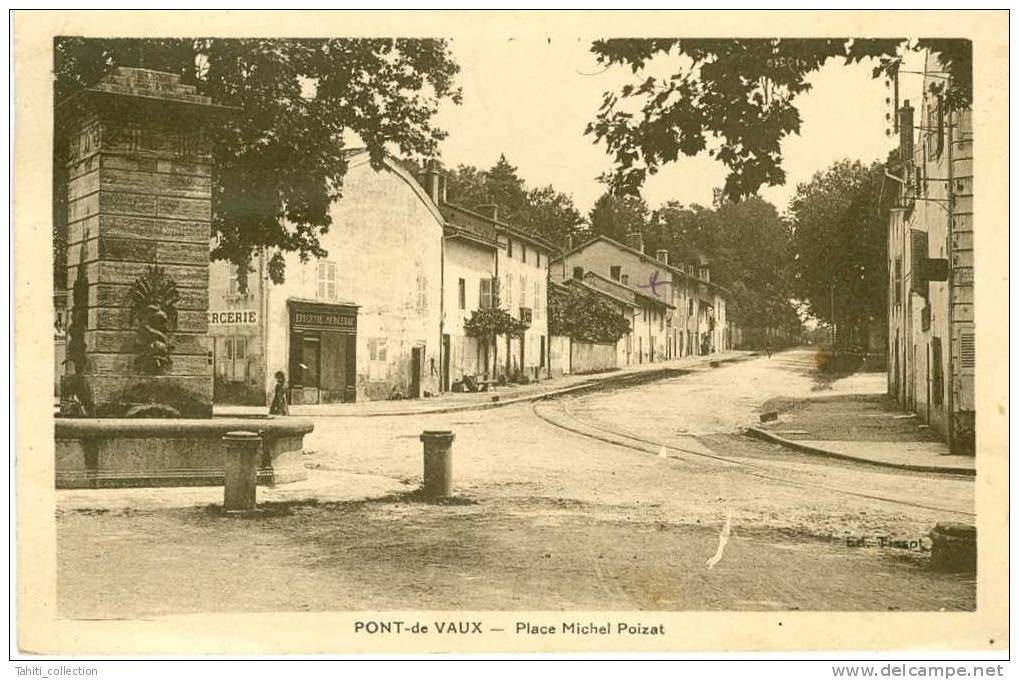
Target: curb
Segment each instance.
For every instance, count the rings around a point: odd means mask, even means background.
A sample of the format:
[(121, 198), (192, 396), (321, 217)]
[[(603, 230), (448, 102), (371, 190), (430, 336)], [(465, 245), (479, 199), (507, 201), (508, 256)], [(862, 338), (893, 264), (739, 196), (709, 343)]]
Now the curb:
[[(295, 417), (310, 418), (328, 417), (386, 417), (427, 415), (486, 410), (522, 403), (536, 401), (602, 385), (618, 380), (622, 381), (635, 376), (646, 377), (650, 380), (655, 380), (654, 375), (679, 370), (695, 369), (715, 364), (710, 368), (718, 368), (756, 358), (760, 353), (752, 352), (745, 355), (718, 359), (710, 359), (686, 366), (669, 367), (665, 366), (659, 369), (644, 371), (637, 371), (619, 374), (614, 372), (603, 378), (590, 380), (570, 386), (549, 391), (514, 397), (503, 400), (457, 405), (424, 410), (365, 413), (331, 413), (295, 414)], [(225, 414), (217, 417), (236, 417)]]
[(750, 426), (744, 432), (749, 436), (761, 440), (778, 444), (786, 448), (805, 453), (861, 463), (882, 467), (918, 472), (972, 476), (976, 475), (976, 469), (942, 466), (917, 465), (874, 460), (850, 455), (808, 445), (776, 435), (758, 427)]

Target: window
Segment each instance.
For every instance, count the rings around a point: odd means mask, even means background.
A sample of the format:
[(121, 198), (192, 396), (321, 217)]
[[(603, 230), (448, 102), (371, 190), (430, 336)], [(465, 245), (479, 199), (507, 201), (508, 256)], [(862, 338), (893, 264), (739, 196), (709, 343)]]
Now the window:
[(460, 310), (466, 310), (466, 290), (465, 279), (459, 277), (458, 282), (458, 306)]
[(507, 240), (507, 253), (508, 257), (513, 257), (513, 240), (509, 237)]
[(575, 266), (573, 269), (573, 279), (583, 279), (584, 271), (583, 267)]
[(378, 381), (388, 379), (387, 350), (387, 338), (370, 338), (368, 341), (368, 347), (369, 361), (368, 372), (370, 381)]
[(620, 281), (621, 275), (621, 267), (617, 265), (610, 267), (610, 278), (615, 281)]
[(690, 298), (688, 302), (689, 309), (688, 314), (691, 317), (694, 313), (694, 302), (693, 298)]
[(236, 264), (231, 263), (229, 266), (229, 272), (228, 295), (240, 295), (239, 276), (239, 271)]
[(318, 286), (317, 293), (318, 299), (327, 300), (337, 300), (337, 266), (335, 262), (327, 261), (319, 261), (317, 269)]
[(521, 262), (526, 263), (526, 260), (527, 248), (525, 243), (521, 243)]
[(534, 314), (536, 318), (540, 318), (541, 311), (540, 300), (540, 283), (536, 281), (533, 285), (533, 304)]
[(541, 256), (540, 251), (536, 250), (535, 251), (535, 263), (538, 268), (542, 267), (541, 266)]
[(489, 278), (485, 277), (480, 280), (479, 301), (479, 307), (483, 309), (497, 307), (497, 302), (496, 285), (497, 279)]
[(242, 382), (247, 380), (247, 336), (228, 336), (220, 339), (224, 346), (221, 355), (225, 360), (220, 363), (218, 371), (227, 381)]
[(526, 275), (520, 275), (519, 278), (519, 298), (520, 306), (526, 306), (528, 294), (527, 279)]
[(417, 295), (416, 306), (419, 311), (427, 310), (427, 277), (423, 275), (419, 275), (417, 278)]

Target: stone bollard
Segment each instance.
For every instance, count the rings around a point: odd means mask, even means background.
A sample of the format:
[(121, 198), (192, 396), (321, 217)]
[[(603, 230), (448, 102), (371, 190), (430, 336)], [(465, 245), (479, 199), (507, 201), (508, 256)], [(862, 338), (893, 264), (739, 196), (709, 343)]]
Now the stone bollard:
[(260, 456), (261, 438), (257, 433), (245, 431), (232, 431), (223, 436), (225, 480), (224, 487), (224, 511), (229, 512), (247, 512), (255, 509), (256, 501), (257, 470)]
[(953, 522), (944, 522), (937, 524), (930, 534), (932, 545), (930, 564), (931, 568), (938, 571), (957, 572), (974, 572), (976, 568), (976, 526)]
[(438, 498), (447, 497), (452, 494), (452, 446), (455, 436), (452, 431), (425, 431), (419, 436), (424, 445), (424, 468), (422, 492), (426, 498)]

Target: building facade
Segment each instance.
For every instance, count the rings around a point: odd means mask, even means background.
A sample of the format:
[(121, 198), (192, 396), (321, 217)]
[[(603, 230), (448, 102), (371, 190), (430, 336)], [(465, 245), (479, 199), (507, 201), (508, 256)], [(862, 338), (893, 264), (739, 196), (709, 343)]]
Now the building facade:
[[(492, 373), (491, 377), (524, 378), (535, 381), (549, 376), (549, 340), (547, 328), (547, 295), (549, 262), (557, 246), (525, 230), (501, 220), (495, 205), (479, 206), (471, 209), (449, 202), (445, 193), (445, 177), (433, 164), (420, 174), (420, 183), (439, 208), (445, 221), (448, 238), (444, 239), (446, 297), (443, 335), (449, 335), (452, 359), (450, 365), (453, 373)], [(500, 307), (512, 317), (527, 323), (527, 330), (518, 338), (500, 338), (494, 347), (487, 347), (464, 334), (463, 323), (474, 310), (489, 306)], [(454, 349), (462, 344), (464, 360), (458, 361)], [(462, 279), (466, 298), (461, 309), (460, 291)]]
[(443, 229), (443, 217), (413, 177), (397, 163), (387, 160), (382, 170), (372, 168), (366, 151), (351, 155), (342, 195), (331, 207), (332, 226), (319, 238), (327, 256), (304, 263), (294, 254), (286, 254), (286, 281), (278, 285), (269, 281), (265, 260), (254, 261), (243, 293), (234, 267), (226, 262), (214, 262), (210, 276), (209, 332), (214, 346), (212, 358), (221, 400), (265, 404), (279, 370), (287, 374), (292, 404), (310, 404), (419, 397), (440, 391), (440, 338)]
[(494, 239), (462, 228), (447, 225), (443, 243), (443, 283), (442, 350), (442, 391), (448, 391), (453, 383), (464, 381), (465, 376), (486, 375), (491, 369), (491, 355), (493, 349), (466, 333), (464, 324), (476, 310), (498, 306), (497, 291), (495, 286), (499, 245)]
[(893, 155), (886, 190), (891, 191), (896, 202), (890, 213), (888, 240), (889, 295), (888, 300), (888, 391), (902, 407), (915, 413), (945, 438), (953, 452), (973, 452), (975, 435), (975, 345), (973, 279), (973, 188), (971, 111), (947, 111), (942, 100), (943, 70), (935, 54), (927, 57), (918, 123), (915, 110), (907, 100), (897, 113), (900, 138), (898, 153)]
[[(586, 279), (590, 272), (599, 278), (629, 288), (662, 304), (649, 306), (636, 322), (634, 355), (638, 363), (714, 353), (729, 348), (726, 326), (725, 289), (710, 281), (708, 267), (705, 262), (671, 265), (668, 250), (658, 250), (654, 257), (645, 253), (641, 234), (630, 234), (630, 244), (625, 245), (601, 235), (572, 249), (554, 261), (551, 270), (552, 279), (560, 282), (572, 277)], [(647, 334), (636, 331), (643, 324), (648, 325)], [(649, 317), (647, 321), (643, 319), (645, 312)]]

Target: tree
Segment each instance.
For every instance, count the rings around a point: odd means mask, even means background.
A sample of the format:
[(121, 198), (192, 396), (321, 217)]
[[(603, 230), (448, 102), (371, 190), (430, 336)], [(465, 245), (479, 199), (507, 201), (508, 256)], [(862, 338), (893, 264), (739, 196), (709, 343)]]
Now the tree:
[(711, 280), (728, 289), (726, 310), (728, 319), (745, 328), (782, 328), (797, 330), (800, 324), (799, 316), (792, 301), (794, 296), (790, 268), (792, 248), (790, 226), (781, 218), (773, 205), (756, 197), (733, 203), (719, 196), (713, 209), (695, 205), (685, 207), (675, 202), (666, 203), (656, 213), (658, 247), (670, 250), (670, 262), (697, 262), (702, 256), (709, 264)]
[(497, 204), (508, 219), (518, 215), (525, 205), (526, 197), (523, 180), (518, 176), (516, 167), (511, 165), (507, 160), (505, 154), (500, 154), (498, 161), (490, 170), (485, 173), (485, 183), (489, 198), (487, 202)]
[(557, 287), (549, 287), (548, 315), (549, 334), (567, 336), (575, 339), (593, 343), (615, 343), (630, 330), (630, 322), (611, 305), (600, 299), (595, 294), (583, 292), (568, 286), (565, 291)]
[[(466, 335), (480, 339), (485, 347), (492, 347), (495, 351), (497, 338), (504, 335), (508, 340), (513, 337), (520, 337), (529, 327), (529, 323), (513, 318), (506, 310), (496, 307), (477, 309), (472, 312), (471, 317), (464, 321), (464, 330)], [(497, 356), (493, 350), (493, 376), (496, 372), (497, 364)]]
[[(597, 41), (591, 46), (600, 64), (629, 66), (636, 79), (616, 92), (605, 92), (601, 107), (586, 131), (613, 156), (613, 167), (604, 177), (617, 194), (636, 194), (649, 174), (655, 174), (662, 165), (676, 161), (680, 155), (693, 156), (706, 151), (730, 169), (723, 192), (731, 199), (754, 195), (762, 185), (780, 185), (786, 180), (781, 163), (781, 141), (789, 134), (799, 134), (801, 121), (795, 98), (811, 88), (806, 78), (832, 59), (843, 59), (845, 63), (877, 58), (874, 76), (897, 76), (904, 51), (929, 49), (938, 54), (949, 76), (943, 88), (947, 110), (968, 108), (972, 99), (972, 46), (969, 40), (947, 39), (908, 41), (900, 39), (836, 39), (614, 39)], [(643, 69), (651, 61), (673, 63), (672, 74), (665, 77), (645, 76)]]
[(649, 223), (650, 211), (643, 198), (635, 195), (617, 196), (607, 192), (597, 199), (589, 215), (591, 230), (594, 235), (603, 235), (622, 243), (626, 244), (628, 234), (632, 232), (644, 233), (649, 231)]
[(485, 172), (473, 166), (460, 165), (453, 170), (446, 173), (446, 185), (447, 199), (452, 203), (471, 209), (475, 209), (480, 206), (491, 202), (490, 196), (487, 185), (487, 177)]
[(561, 246), (566, 246), (572, 237), (577, 238), (586, 232), (586, 223), (574, 204), (571, 196), (558, 191), (551, 185), (530, 189), (502, 153), (495, 165), (487, 171), (482, 171), (473, 166), (461, 165), (447, 175), (447, 197), (450, 202), (472, 209), (485, 204), (493, 204), (497, 206), (500, 221), (521, 227), (546, 240)]
[[(270, 251), (269, 274), (278, 283), (284, 278), (284, 252), (297, 252), (302, 260), (326, 255), (318, 239), (330, 226), (329, 206), (341, 195), (347, 165), (344, 138), (354, 132), (368, 149), (374, 167), (381, 167), (388, 146), (407, 156), (433, 156), (445, 133), (432, 124), (440, 100), (461, 101), (454, 79), (460, 68), (453, 62), (445, 41), (432, 39), (98, 39), (58, 38), (55, 45), (55, 104), (121, 65), (173, 72), (217, 103), (241, 108), (233, 123), (211, 131), (216, 164), (213, 180), (213, 230), (217, 240), (212, 256), (245, 266), (255, 252)], [(55, 162), (55, 197), (61, 194), (60, 163)], [(64, 222), (59, 197), (54, 206), (56, 228)], [(63, 234), (55, 234), (55, 247), (59, 248)]]
[(576, 208), (570, 195), (556, 191), (551, 184), (541, 187), (527, 190), (524, 205), (516, 217), (514, 222), (535, 234), (563, 248), (569, 247), (570, 243), (579, 242), (589, 231), (586, 221)]
[(824, 171), (816, 173), (810, 182), (799, 185), (790, 206), (792, 216), (793, 246), (797, 294), (807, 302), (812, 314), (839, 327), (864, 328), (870, 320), (884, 318), (887, 292), (886, 236), (888, 210), (879, 204), (884, 166), (878, 162), (867, 167), (858, 161), (842, 160)]

